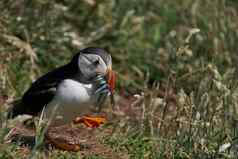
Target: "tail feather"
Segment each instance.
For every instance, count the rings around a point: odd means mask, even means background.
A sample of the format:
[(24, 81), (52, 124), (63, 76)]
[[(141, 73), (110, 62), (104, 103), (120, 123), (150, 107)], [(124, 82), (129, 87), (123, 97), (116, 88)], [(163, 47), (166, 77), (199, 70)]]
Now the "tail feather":
[(19, 115), (21, 115), (25, 113), (25, 110), (23, 102), (20, 100), (16, 100), (18, 101), (14, 101), (12, 104), (12, 105), (8, 110), (7, 114), (7, 118), (10, 119), (15, 117)]

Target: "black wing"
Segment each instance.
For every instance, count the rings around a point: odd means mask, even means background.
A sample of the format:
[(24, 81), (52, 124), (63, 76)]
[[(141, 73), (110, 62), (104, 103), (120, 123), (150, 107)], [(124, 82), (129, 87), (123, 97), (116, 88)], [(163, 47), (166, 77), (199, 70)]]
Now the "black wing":
[(56, 89), (59, 83), (63, 80), (67, 78), (73, 78), (78, 72), (77, 66), (72, 65), (72, 63), (69, 64), (58, 68), (50, 72), (43, 76), (33, 83), (29, 90), (25, 93), (22, 99), (22, 102), (27, 106), (28, 110), (26, 108), (27, 113), (34, 115), (42, 110), (44, 106), (48, 104), (51, 101), (55, 94)]
[(11, 108), (9, 117), (14, 117), (18, 115), (23, 114), (37, 115), (43, 108), (45, 106), (51, 101), (55, 94), (58, 84), (63, 80), (67, 78), (72, 78), (77, 75), (79, 74), (79, 70), (77, 66), (75, 66), (75, 64), (72, 60), (72, 62), (64, 66), (58, 68), (46, 74), (35, 81), (31, 86), (25, 93), (20, 101), (13, 103), (14, 106)]

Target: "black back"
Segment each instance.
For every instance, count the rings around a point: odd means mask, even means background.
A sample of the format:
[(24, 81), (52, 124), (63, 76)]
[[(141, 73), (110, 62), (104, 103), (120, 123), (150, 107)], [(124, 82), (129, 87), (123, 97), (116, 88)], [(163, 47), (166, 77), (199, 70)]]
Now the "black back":
[(22, 98), (22, 102), (24, 106), (24, 113), (28, 114), (35, 115), (42, 110), (44, 106), (45, 106), (51, 101), (55, 94), (56, 89), (59, 83), (63, 80), (69, 78), (73, 78), (76, 74), (80, 74), (80, 73), (78, 68), (79, 67), (72, 62), (64, 66), (58, 68), (44, 75), (35, 81), (31, 86), (25, 93)]

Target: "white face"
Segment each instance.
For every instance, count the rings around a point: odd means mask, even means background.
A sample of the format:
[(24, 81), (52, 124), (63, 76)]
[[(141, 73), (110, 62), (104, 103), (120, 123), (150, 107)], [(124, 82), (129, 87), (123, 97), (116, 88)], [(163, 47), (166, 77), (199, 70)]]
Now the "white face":
[(98, 74), (106, 75), (107, 71), (108, 68), (111, 67), (111, 57), (110, 55), (108, 56), (107, 65), (99, 55), (91, 54), (80, 54), (78, 61), (78, 65), (80, 70), (86, 78), (90, 79), (90, 78), (94, 77)]

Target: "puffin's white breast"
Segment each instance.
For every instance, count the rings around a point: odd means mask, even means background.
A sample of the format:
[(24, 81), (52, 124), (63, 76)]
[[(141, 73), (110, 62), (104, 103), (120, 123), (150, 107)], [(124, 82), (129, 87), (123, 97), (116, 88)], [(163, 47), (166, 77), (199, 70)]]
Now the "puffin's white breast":
[(90, 100), (92, 93), (92, 84), (83, 84), (73, 80), (67, 79), (63, 81), (62, 81), (59, 85), (57, 89), (55, 99), (56, 99), (61, 102), (66, 104), (73, 105), (77, 105), (83, 103), (88, 103)]
[(92, 92), (93, 88), (92, 84), (83, 84), (76, 81), (70, 79), (66, 79), (60, 83), (56, 91), (56, 93), (52, 101), (47, 105), (45, 109), (44, 116), (49, 119), (49, 118), (53, 117), (53, 119), (56, 119), (62, 121), (59, 123), (65, 123), (70, 122), (76, 117), (89, 112), (90, 110), (90, 106), (94, 105), (93, 104)]

